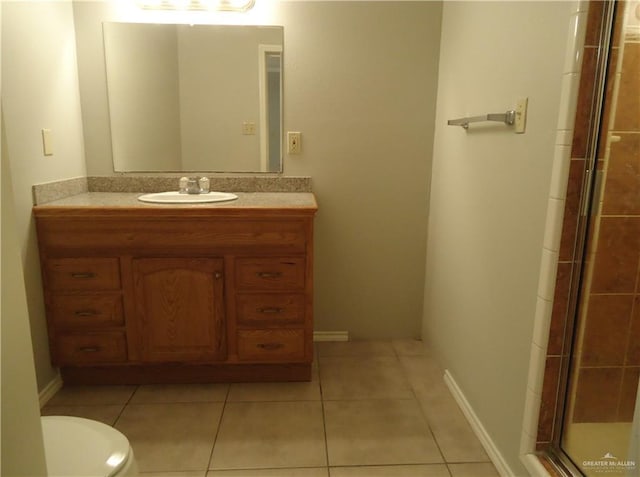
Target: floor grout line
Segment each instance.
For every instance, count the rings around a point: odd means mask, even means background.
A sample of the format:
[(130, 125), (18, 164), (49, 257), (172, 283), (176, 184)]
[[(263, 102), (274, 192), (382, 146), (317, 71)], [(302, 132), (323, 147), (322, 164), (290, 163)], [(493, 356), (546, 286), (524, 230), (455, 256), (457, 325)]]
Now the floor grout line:
[(207, 463), (207, 467), (205, 470), (204, 477), (208, 474), (210, 469), (212, 465), (212, 460), (215, 447), (218, 437), (222, 427), (222, 423), (227, 405), (230, 392), (231, 392), (231, 383), (227, 387), (227, 391), (225, 395), (225, 400), (223, 401), (222, 410), (221, 410), (215, 435), (212, 442), (211, 449)]
[(120, 419), (128, 405), (129, 405), (134, 396), (138, 391), (140, 389), (140, 385), (137, 385), (129, 397), (125, 402), (117, 416), (112, 425), (114, 428)]
[(329, 452), (327, 431), (326, 420), (326, 416), (324, 404), (325, 402), (322, 385), (321, 370), (321, 361), (320, 354), (318, 348), (316, 356), (317, 366), (318, 383), (320, 395), (321, 408), (322, 412), (323, 428), (324, 439), (325, 453), (325, 460), (327, 468), (327, 476), (330, 477), (329, 462)]
[[(217, 427), (212, 442), (208, 442), (210, 438), (200, 440), (198, 445), (210, 445), (210, 449), (206, 467), (203, 471), (197, 470), (188, 472), (203, 472), (202, 477), (206, 477), (210, 473), (216, 471), (239, 470), (249, 470), (256, 471), (272, 469), (326, 469), (326, 476), (331, 477), (331, 469), (368, 467), (391, 468), (398, 466), (445, 466), (447, 475), (454, 475), (450, 466), (464, 464), (475, 465), (492, 463), (484, 460), (462, 461), (447, 461), (440, 443), (437, 439), (426, 412), (422, 405), (416, 386), (418, 382), (422, 385), (430, 383), (435, 378), (429, 367), (425, 367), (420, 363), (409, 363), (405, 366), (404, 358), (423, 358), (427, 361), (433, 361), (432, 357), (427, 354), (413, 354), (411, 348), (400, 345), (406, 352), (402, 352), (389, 341), (394, 355), (383, 354), (384, 350), (379, 353), (367, 353), (366, 348), (361, 354), (340, 356), (322, 356), (319, 345), (314, 355), (316, 369), (312, 370), (317, 376), (317, 389), (319, 393), (319, 399), (297, 399), (289, 394), (289, 389), (284, 390), (289, 399), (277, 399), (277, 393), (275, 398), (268, 400), (230, 400), (232, 392), (232, 384), (228, 384), (223, 399), (186, 401), (180, 400), (169, 393), (168, 397), (173, 399), (165, 402), (133, 403), (134, 398), (142, 386), (136, 386), (122, 406), (114, 422), (113, 427), (120, 421), (122, 416), (131, 405), (149, 405), (218, 403), (222, 405), (217, 423)], [(221, 435), (225, 413), (229, 410), (227, 404), (302, 403), (319, 402), (320, 406), (322, 422), (322, 442), (318, 431), (314, 445), (317, 453), (321, 441), (325, 452), (324, 465), (314, 466), (272, 467), (243, 469), (211, 469), (214, 452)], [(441, 462), (407, 462), (375, 464), (346, 464), (330, 465), (327, 412), (325, 405), (332, 402), (361, 402), (381, 401), (403, 401), (417, 405), (419, 413), (414, 419), (420, 419), (425, 427), (425, 437), (432, 441), (440, 458)], [(326, 380), (322, 379), (323, 364), (327, 364), (325, 358), (331, 363), (331, 358), (362, 358), (366, 359), (385, 358), (391, 358), (397, 363), (402, 374), (401, 378), (406, 383), (409, 392), (403, 397), (350, 398), (346, 397), (327, 399), (325, 395)], [(311, 391), (315, 392), (315, 385), (310, 389), (304, 388), (304, 392), (301, 396), (308, 396)], [(341, 352), (341, 348), (327, 350), (331, 352)], [(154, 474), (141, 472), (141, 476)], [(319, 421), (314, 419), (315, 425), (319, 426)], [(312, 375), (311, 384), (316, 376)], [(364, 461), (371, 460), (365, 457)], [(262, 383), (249, 383), (258, 385)], [(360, 395), (362, 389), (358, 388)], [(286, 460), (282, 463), (290, 463)], [(396, 380), (401, 377), (397, 375)], [(189, 395), (187, 390), (185, 395)]]
[[(415, 401), (422, 416), (425, 424), (430, 435), (437, 448), (443, 463), (448, 464), (445, 457), (440, 444), (437, 439), (429, 422), (428, 417), (421, 406), (413, 384), (408, 371), (402, 363), (400, 356), (397, 356), (406, 379), (409, 384), (413, 396), (413, 400)], [(447, 471), (451, 476), (451, 472), (447, 464)]]

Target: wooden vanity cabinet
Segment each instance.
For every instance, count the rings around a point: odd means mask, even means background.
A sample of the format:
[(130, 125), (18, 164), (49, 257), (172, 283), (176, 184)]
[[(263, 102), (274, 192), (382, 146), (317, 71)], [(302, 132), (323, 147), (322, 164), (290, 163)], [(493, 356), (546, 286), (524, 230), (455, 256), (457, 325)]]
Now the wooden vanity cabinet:
[(297, 380), (309, 380), (311, 375), (313, 324), (313, 219), (316, 209), (315, 202), (309, 208), (192, 208), (163, 206), (150, 208), (43, 206), (34, 207), (39, 242), (52, 363), (60, 367), (63, 380), (70, 383), (138, 383)]

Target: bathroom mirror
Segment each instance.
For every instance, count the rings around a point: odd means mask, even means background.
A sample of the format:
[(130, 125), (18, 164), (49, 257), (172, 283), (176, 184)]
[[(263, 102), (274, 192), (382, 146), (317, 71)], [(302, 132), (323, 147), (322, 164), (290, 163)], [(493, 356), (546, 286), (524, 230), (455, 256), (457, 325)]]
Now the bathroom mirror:
[(168, 172), (191, 171), (233, 172), (281, 172), (281, 123), (283, 27), (123, 23), (103, 23), (103, 29), (110, 123), (114, 170), (118, 172)]

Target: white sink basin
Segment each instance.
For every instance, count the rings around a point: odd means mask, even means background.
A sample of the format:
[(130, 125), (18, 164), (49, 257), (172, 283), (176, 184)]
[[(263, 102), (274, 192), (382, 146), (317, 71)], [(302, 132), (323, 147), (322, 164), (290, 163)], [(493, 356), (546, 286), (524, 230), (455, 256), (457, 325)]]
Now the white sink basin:
[(218, 192), (212, 192), (197, 194), (192, 194), (180, 193), (176, 191), (168, 191), (170, 192), (152, 193), (146, 194), (138, 197), (138, 200), (145, 202), (156, 203), (190, 204), (197, 203), (204, 203), (228, 201), (237, 199), (238, 196), (232, 193)]

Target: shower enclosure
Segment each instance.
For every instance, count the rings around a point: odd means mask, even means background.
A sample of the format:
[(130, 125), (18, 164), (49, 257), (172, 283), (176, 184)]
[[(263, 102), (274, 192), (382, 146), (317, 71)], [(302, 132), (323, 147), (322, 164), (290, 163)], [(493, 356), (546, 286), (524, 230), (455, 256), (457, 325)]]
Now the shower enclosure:
[(575, 193), (574, 210), (565, 212), (563, 240), (568, 259), (563, 262), (562, 253), (558, 270), (559, 280), (565, 275), (568, 293), (556, 306), (562, 307), (565, 319), (551, 334), (550, 347), (555, 340), (561, 350), (557, 366), (556, 410), (548, 449), (565, 471), (574, 475), (640, 477), (640, 399), (638, 392), (640, 369), (640, 1), (594, 2), (590, 4), (572, 155), (572, 164), (569, 187)]

